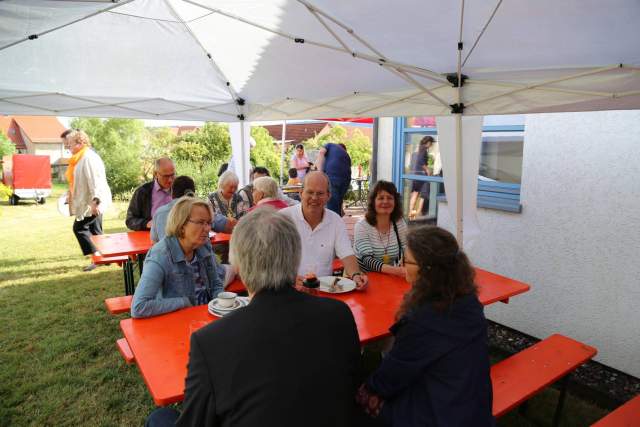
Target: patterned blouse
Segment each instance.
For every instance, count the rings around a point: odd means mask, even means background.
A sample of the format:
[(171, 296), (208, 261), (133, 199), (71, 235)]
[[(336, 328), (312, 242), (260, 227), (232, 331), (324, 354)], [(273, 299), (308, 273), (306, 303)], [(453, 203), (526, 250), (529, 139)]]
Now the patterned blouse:
[(381, 272), (383, 264), (394, 265), (398, 264), (406, 246), (407, 225), (403, 218), (396, 222), (396, 227), (390, 226), (386, 233), (380, 233), (376, 227), (371, 225), (363, 218), (355, 225), (354, 232), (354, 249), (360, 268), (364, 271)]
[(209, 199), (213, 206), (215, 212), (227, 217), (231, 217), (238, 219), (246, 213), (250, 207), (250, 204), (242, 198), (238, 193), (234, 193), (229, 203), (222, 195), (221, 191), (219, 190), (209, 194)]

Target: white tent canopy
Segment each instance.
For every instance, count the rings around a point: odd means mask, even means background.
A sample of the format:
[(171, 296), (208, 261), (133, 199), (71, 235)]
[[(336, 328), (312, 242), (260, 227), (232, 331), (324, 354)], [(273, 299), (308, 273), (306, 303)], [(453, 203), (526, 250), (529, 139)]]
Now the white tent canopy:
[[(237, 121), (240, 114), (248, 120), (261, 120), (343, 116), (447, 115), (451, 104), (464, 103), (464, 114), (476, 115), (556, 111), (639, 108), (640, 104), (640, 48), (638, 30), (640, 3), (636, 0), (600, 0), (476, 1), (464, 3), (422, 0), (389, 1), (283, 0), (159, 0), (85, 1), (7, 0), (0, 2), (0, 112), (7, 114), (29, 114), (225, 121)], [(461, 72), (467, 76), (461, 100), (444, 75), (458, 72), (458, 42), (462, 39)]]
[[(474, 158), (481, 136), (462, 129), (477, 129), (477, 125), (463, 126), (460, 115), (474, 115), (640, 108), (640, 46), (638, 34), (640, 7), (639, 0), (564, 0), (512, 1), (360, 0), (149, 0), (95, 1), (5, 0), (0, 3), (0, 113), (11, 114), (83, 116), (223, 121), (288, 119), (318, 117), (422, 115), (455, 116), (446, 134), (456, 141), (454, 161), (443, 158), (450, 206), (455, 199), (458, 239), (462, 229), (463, 186), (469, 189), (465, 197), (476, 197), (473, 183), (462, 184), (463, 151)], [(454, 175), (446, 165), (456, 164)]]

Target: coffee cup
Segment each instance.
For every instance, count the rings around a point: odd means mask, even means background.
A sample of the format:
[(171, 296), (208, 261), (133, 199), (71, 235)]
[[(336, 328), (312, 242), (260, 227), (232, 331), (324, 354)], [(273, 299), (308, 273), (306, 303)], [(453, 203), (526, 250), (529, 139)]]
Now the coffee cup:
[(236, 301), (237, 295), (237, 294), (233, 292), (229, 292), (225, 291), (226, 292), (221, 292), (217, 297), (218, 305), (223, 308), (229, 308), (233, 307)]

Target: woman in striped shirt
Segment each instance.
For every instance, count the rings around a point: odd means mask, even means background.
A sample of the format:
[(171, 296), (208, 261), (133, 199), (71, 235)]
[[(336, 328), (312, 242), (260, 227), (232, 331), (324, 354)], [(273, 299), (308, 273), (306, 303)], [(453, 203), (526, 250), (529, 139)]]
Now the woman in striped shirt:
[(400, 196), (394, 184), (387, 181), (378, 181), (373, 188), (368, 197), (367, 211), (364, 218), (356, 224), (354, 235), (354, 247), (357, 259), (362, 270), (392, 274), (404, 277), (405, 269), (402, 265), (402, 256), (406, 243), (407, 225), (403, 218)]

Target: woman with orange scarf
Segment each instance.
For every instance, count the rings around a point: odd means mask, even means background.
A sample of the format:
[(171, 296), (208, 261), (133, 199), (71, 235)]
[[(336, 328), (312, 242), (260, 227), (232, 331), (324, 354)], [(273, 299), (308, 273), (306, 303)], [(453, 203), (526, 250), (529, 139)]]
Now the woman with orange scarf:
[[(98, 154), (90, 148), (89, 138), (83, 131), (75, 130), (67, 130), (61, 136), (67, 149), (72, 153), (67, 170), (65, 174), (69, 185), (68, 197), (70, 213), (75, 215), (73, 231), (85, 256), (99, 253), (91, 241), (90, 236), (102, 234), (102, 214), (111, 203), (111, 193), (106, 180), (104, 164)], [(90, 271), (96, 268), (96, 264), (91, 263), (82, 270)]]

